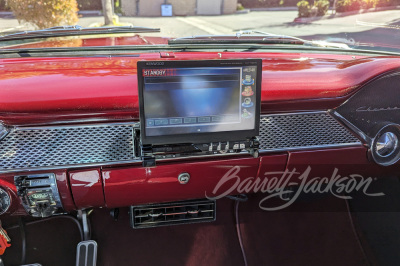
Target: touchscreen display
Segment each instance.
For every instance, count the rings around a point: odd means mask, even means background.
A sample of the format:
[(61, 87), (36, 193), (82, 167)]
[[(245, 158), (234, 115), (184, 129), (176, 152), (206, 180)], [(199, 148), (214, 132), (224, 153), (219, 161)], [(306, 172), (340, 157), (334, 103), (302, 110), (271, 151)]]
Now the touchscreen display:
[(196, 134), (248, 130), (254, 130), (256, 125), (256, 111), (258, 107), (256, 90), (257, 86), (257, 65), (244, 66), (229, 65), (225, 66), (195, 67), (179, 67), (149, 68), (143, 67), (141, 71), (142, 77), (142, 89), (144, 121), (146, 137), (165, 136), (188, 134)]

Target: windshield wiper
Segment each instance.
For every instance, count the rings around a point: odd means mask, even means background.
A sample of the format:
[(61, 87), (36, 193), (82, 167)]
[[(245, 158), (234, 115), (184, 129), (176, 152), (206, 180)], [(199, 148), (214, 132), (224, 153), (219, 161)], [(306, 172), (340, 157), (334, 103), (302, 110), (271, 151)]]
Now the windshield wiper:
[(109, 34), (132, 33), (139, 33), (160, 32), (159, 28), (138, 27), (132, 26), (104, 27), (88, 28), (84, 28), (80, 26), (62, 26), (58, 27), (54, 27), (42, 30), (28, 31), (16, 33), (0, 36), (0, 41), (20, 40), (36, 38), (62, 37), (69, 36), (94, 35), (97, 34)]
[(300, 38), (284, 35), (279, 35), (253, 30), (248, 31), (240, 31), (232, 35), (212, 35), (198, 36), (186, 37), (174, 39), (168, 41), (169, 44), (292, 44), (303, 45), (310, 42)]
[(249, 31), (240, 31), (233, 35), (212, 35), (198, 36), (186, 37), (168, 40), (168, 44), (172, 45), (177, 44), (285, 44), (302, 45), (320, 47), (325, 47), (347, 49), (351, 48), (345, 44), (339, 43), (333, 43), (321, 41), (310, 41), (296, 37), (292, 36), (282, 35), (273, 34), (260, 31), (251, 30)]
[(290, 38), (282, 37), (275, 37), (255, 36), (255, 35), (243, 37), (236, 37), (236, 35), (211, 35), (209, 36), (200, 36), (186, 37), (168, 40), (168, 45), (181, 44), (291, 44), (304, 45), (305, 41)]

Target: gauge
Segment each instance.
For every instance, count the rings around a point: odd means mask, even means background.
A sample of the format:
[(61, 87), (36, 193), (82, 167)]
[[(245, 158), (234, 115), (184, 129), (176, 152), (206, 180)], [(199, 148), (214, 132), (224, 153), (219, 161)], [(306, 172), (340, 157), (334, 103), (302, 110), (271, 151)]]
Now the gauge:
[(2, 188), (0, 188), (0, 215), (4, 214), (9, 208), (11, 204), (11, 200), (10, 196), (8, 192)]

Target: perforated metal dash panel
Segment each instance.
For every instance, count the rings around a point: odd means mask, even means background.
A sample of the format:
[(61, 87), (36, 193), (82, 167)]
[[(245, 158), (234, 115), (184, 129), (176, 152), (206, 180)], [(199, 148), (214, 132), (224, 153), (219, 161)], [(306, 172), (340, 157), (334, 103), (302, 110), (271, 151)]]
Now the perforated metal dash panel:
[(46, 127), (34, 129), (27, 129), (21, 128), (10, 132), (8, 136), (0, 142), (0, 170), (20, 169), (31, 168), (76, 165), (94, 163), (103, 163), (119, 161), (126, 161), (134, 159), (133, 144), (133, 125), (103, 125), (101, 126), (84, 126), (62, 127)]
[(270, 115), (262, 116), (260, 123), (260, 148), (263, 150), (288, 150), (292, 149), (347, 145), (356, 144), (360, 144), (360, 141), (349, 131), (344, 127), (335, 119), (325, 112), (320, 112), (316, 113), (302, 113), (290, 114)]
[[(138, 127), (138, 124), (112, 124), (26, 128), (21, 127), (14, 130), (4, 139), (0, 141), (0, 172), (51, 167), (58, 167), (94, 164), (105, 164), (140, 160), (134, 156), (133, 129)], [(355, 137), (335, 119), (325, 112), (304, 113), (273, 115), (265, 115), (261, 117), (260, 128), (260, 139), (261, 149), (267, 151), (304, 149), (320, 147), (333, 147), (347, 145), (360, 144), (359, 140)]]

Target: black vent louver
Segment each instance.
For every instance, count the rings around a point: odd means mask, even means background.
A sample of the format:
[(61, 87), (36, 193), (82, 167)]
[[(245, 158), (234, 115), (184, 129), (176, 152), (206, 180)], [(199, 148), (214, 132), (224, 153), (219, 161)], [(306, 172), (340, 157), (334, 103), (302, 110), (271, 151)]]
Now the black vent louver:
[(208, 200), (195, 200), (193, 201), (186, 201), (166, 203), (137, 206), (131, 206), (130, 210), (131, 224), (132, 228), (144, 228), (162, 226), (194, 223), (215, 221), (216, 217), (216, 202)]

